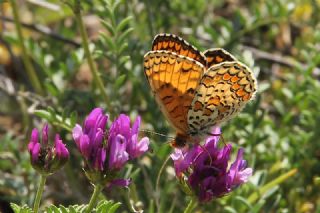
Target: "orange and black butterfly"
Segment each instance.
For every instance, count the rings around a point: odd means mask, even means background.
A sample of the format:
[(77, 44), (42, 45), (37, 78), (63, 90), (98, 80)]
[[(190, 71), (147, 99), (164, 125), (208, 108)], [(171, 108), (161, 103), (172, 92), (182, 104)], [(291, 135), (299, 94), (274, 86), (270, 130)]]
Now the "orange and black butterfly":
[(253, 98), (257, 89), (256, 80), (251, 70), (222, 48), (209, 49), (202, 53), (183, 39), (177, 36), (170, 34), (159, 34), (153, 39), (152, 49), (144, 57), (144, 71), (156, 100), (160, 107), (162, 112), (166, 117), (176, 131), (176, 136), (172, 146), (178, 147), (182, 147), (187, 143), (198, 143), (203, 138), (210, 135), (212, 128), (230, 119), (241, 111), (246, 104)]

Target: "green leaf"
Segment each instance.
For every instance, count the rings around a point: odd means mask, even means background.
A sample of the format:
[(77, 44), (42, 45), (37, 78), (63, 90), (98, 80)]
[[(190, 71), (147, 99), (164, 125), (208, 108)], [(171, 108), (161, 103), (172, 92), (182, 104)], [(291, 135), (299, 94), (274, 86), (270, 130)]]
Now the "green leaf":
[(263, 186), (259, 188), (258, 192), (256, 192), (250, 195), (248, 199), (248, 202), (252, 204), (260, 197), (262, 196), (274, 187), (278, 185), (291, 177), (297, 173), (297, 169), (293, 169), (288, 172), (282, 175), (268, 183)]
[(48, 92), (52, 95), (56, 97), (59, 96), (60, 93), (59, 90), (53, 83), (49, 82), (45, 82), (45, 87)]
[(111, 10), (114, 11), (118, 8), (121, 2), (118, 0), (114, 1), (114, 2), (111, 6)]
[(118, 89), (122, 86), (126, 79), (126, 75), (124, 74), (123, 74), (119, 76), (116, 80), (114, 84), (114, 88), (117, 89)]
[(49, 213), (60, 213), (60, 212), (59, 208), (54, 205), (50, 205), (52, 206), (46, 207), (46, 212)]
[(103, 33), (100, 33), (101, 37), (102, 36), (104, 43), (106, 43), (110, 50), (115, 51), (117, 48), (115, 44), (115, 43), (112, 38), (107, 35)]
[(109, 209), (108, 213), (113, 213), (120, 207), (121, 203), (120, 202), (116, 202), (118, 203), (113, 204), (111, 208)]
[(10, 205), (14, 212), (16, 213), (20, 212), (21, 207), (14, 203), (11, 203)]
[(53, 120), (50, 112), (49, 112), (45, 110), (35, 110), (35, 115), (36, 115), (44, 119), (49, 121), (50, 122), (54, 121)]
[(238, 211), (234, 209), (234, 208), (230, 206), (226, 206), (225, 208), (224, 206), (224, 211), (226, 212), (233, 213), (237, 213)]
[(118, 50), (118, 54), (120, 54), (121, 55), (125, 49), (126, 50), (128, 47), (128, 43), (127, 42), (123, 42), (125, 43), (121, 44), (120, 48)]
[(76, 111), (73, 111), (70, 116), (70, 124), (73, 128), (74, 127), (77, 121), (78, 115)]
[(120, 46), (123, 42), (124, 44), (124, 42), (127, 38), (130, 33), (134, 30), (133, 28), (129, 28), (125, 31), (118, 37), (116, 43), (117, 41), (117, 46)]
[(106, 8), (106, 13), (109, 17), (111, 21), (112, 26), (116, 26), (116, 20), (115, 22), (116, 19), (115, 18), (114, 11), (109, 7)]
[(130, 60), (130, 56), (121, 56), (119, 61), (119, 65), (121, 66), (126, 63), (126, 62)]
[(75, 210), (74, 206), (70, 206), (68, 207), (69, 213), (77, 213), (76, 208)]
[(63, 213), (69, 213), (68, 209), (62, 205), (59, 205), (60, 212)]
[(112, 25), (108, 22), (104, 20), (101, 20), (102, 25), (107, 29), (112, 36), (115, 36), (116, 35), (116, 31)]
[(252, 209), (251, 209), (250, 213), (257, 213), (261, 212), (261, 209), (266, 202), (265, 200), (260, 200), (257, 204), (256, 203)]
[(131, 17), (133, 16), (129, 16), (127, 17), (120, 22), (116, 28), (116, 32), (120, 32), (125, 29), (125, 28), (130, 22), (133, 18)]
[(248, 200), (240, 196), (236, 196), (235, 199), (237, 201), (238, 201), (246, 206), (250, 209), (253, 207), (251, 205), (248, 201)]
[(97, 205), (96, 212), (107, 212), (107, 211), (113, 203), (111, 202), (113, 201), (102, 201)]
[(12, 203), (10, 203), (11, 208), (12, 208), (15, 213), (33, 213), (33, 210), (29, 207), (26, 205), (20, 206), (16, 204)]

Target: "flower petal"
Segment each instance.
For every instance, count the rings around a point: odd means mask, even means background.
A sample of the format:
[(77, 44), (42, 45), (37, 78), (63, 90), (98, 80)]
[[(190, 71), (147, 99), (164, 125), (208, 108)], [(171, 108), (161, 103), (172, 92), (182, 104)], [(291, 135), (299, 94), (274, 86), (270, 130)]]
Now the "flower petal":
[(36, 163), (38, 160), (39, 158), (40, 148), (41, 150), (40, 143), (34, 143), (31, 150), (30, 151), (32, 163)]
[(133, 135), (138, 134), (139, 129), (140, 127), (141, 121), (141, 117), (139, 116), (138, 115), (132, 126), (131, 134)]
[(121, 135), (117, 135), (114, 141), (109, 141), (110, 145), (109, 160), (109, 169), (113, 170), (117, 170), (121, 169), (128, 160), (129, 159), (129, 155), (126, 151), (126, 139)]
[(94, 163), (94, 167), (96, 170), (103, 171), (104, 167), (104, 165), (106, 158), (106, 150), (103, 148), (99, 148), (96, 153), (95, 161)]
[(125, 187), (129, 186), (130, 182), (131, 184), (131, 179), (116, 179), (112, 181), (111, 184), (113, 185), (122, 186), (120, 187)]
[(69, 152), (65, 145), (60, 138), (61, 137), (57, 134), (56, 133), (55, 140), (55, 154), (57, 158), (64, 161), (69, 158)]
[(33, 142), (39, 143), (39, 133), (37, 129), (35, 128), (32, 130), (31, 137), (30, 141)]
[(131, 160), (132, 159), (139, 157), (148, 150), (149, 146), (149, 138), (147, 137), (142, 138), (139, 142), (138, 139), (138, 135), (136, 134), (134, 135), (133, 135), (131, 140), (128, 142), (127, 147), (127, 151)]
[(49, 128), (47, 123), (43, 126), (42, 133), (42, 145), (43, 143), (46, 147), (48, 144), (48, 132)]
[(75, 124), (77, 125), (73, 128), (72, 133), (73, 138), (76, 143), (78, 148), (80, 149), (80, 139), (83, 134), (83, 132), (82, 128), (79, 124)]
[(89, 158), (91, 153), (92, 147), (90, 145), (90, 140), (88, 136), (86, 135), (82, 135), (80, 138), (79, 143), (80, 151), (88, 161)]

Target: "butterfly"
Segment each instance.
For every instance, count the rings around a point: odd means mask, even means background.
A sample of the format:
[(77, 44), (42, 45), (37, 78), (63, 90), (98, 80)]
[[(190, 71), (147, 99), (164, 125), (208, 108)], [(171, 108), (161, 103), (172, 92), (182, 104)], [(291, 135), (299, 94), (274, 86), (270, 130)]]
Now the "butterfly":
[(176, 130), (176, 136), (172, 143), (174, 147), (183, 147), (189, 143), (199, 143), (201, 139), (211, 134), (212, 128), (225, 122), (239, 113), (250, 100), (252, 100), (257, 90), (257, 81), (250, 69), (225, 50), (221, 48), (208, 49), (203, 53), (183, 39), (173, 34), (159, 34), (154, 37), (152, 47), (152, 51), (147, 52), (144, 56), (144, 72), (157, 102), (162, 112), (171, 124)]

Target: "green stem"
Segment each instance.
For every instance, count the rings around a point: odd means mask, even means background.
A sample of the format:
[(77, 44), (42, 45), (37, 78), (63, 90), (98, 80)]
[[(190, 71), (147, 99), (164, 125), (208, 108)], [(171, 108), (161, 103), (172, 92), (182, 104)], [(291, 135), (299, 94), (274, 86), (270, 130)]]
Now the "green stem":
[(25, 66), (27, 74), (33, 87), (38, 94), (43, 94), (43, 89), (42, 91), (41, 85), (34, 68), (30, 60), (28, 55), (27, 50), (24, 44), (24, 41), (22, 33), (22, 29), (18, 10), (16, 0), (10, 0), (11, 6), (12, 4), (12, 9), (14, 18), (14, 22), (16, 29), (19, 43), (22, 53), (21, 51), (23, 62)]
[(107, 106), (109, 105), (107, 96), (102, 79), (101, 80), (100, 75), (93, 60), (93, 58), (90, 52), (89, 45), (88, 37), (83, 21), (81, 12), (81, 8), (80, 1), (76, 0), (73, 9), (75, 16), (80, 32), (82, 40), (82, 45), (84, 49), (85, 54), (95, 83), (98, 87), (103, 98)]
[(103, 188), (102, 185), (98, 184), (96, 185), (95, 186), (94, 191), (92, 195), (87, 208), (86, 211), (88, 213), (92, 212), (93, 209), (96, 204), (97, 200), (98, 197)]
[(184, 211), (184, 213), (192, 213), (194, 209), (197, 205), (197, 199), (196, 197), (192, 197), (187, 207)]
[(168, 156), (166, 160), (163, 163), (161, 167), (157, 176), (155, 189), (156, 191), (156, 197), (155, 197), (157, 208), (157, 212), (161, 212), (160, 205), (160, 178), (164, 170), (166, 165), (170, 159), (170, 156)]
[(298, 170), (295, 168), (286, 173), (281, 175), (275, 179), (270, 182), (259, 188), (258, 192), (256, 192), (250, 195), (248, 199), (248, 202), (252, 204), (258, 200), (262, 195), (272, 188), (275, 187), (285, 181), (290, 178), (297, 173)]
[(47, 175), (42, 174), (40, 178), (40, 181), (36, 196), (35, 198), (33, 211), (35, 212), (33, 213), (37, 213), (39, 209), (41, 199), (43, 190), (44, 190), (44, 186), (46, 181)]

